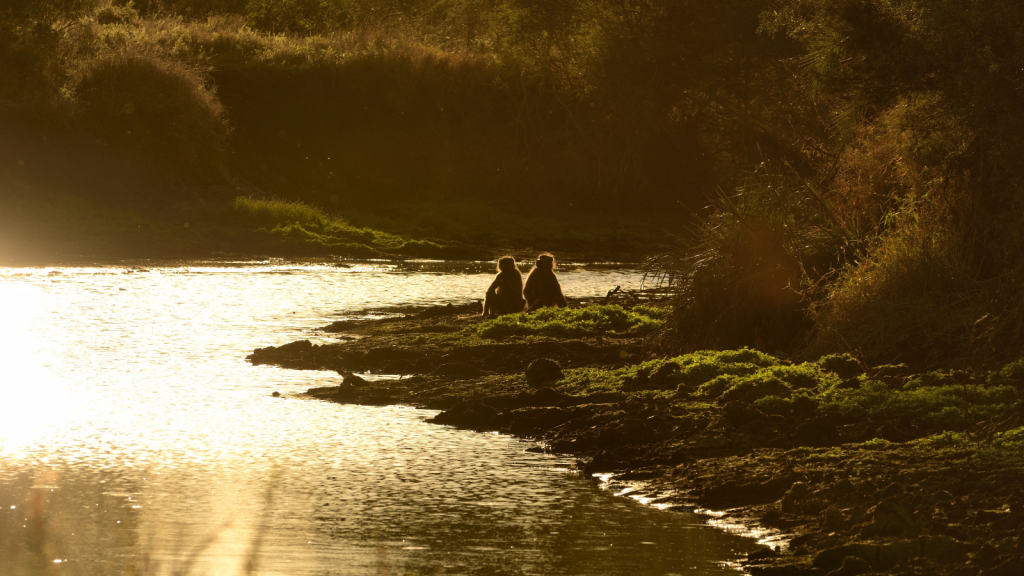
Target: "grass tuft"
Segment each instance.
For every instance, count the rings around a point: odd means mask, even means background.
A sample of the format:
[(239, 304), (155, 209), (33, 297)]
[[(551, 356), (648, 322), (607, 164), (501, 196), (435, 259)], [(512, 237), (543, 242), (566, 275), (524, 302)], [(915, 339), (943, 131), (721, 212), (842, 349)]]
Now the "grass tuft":
[(291, 201), (259, 199), (248, 197), (238, 197), (233, 202), (234, 213), (240, 218), (257, 225), (271, 227), (292, 224), (313, 224), (319, 226), (323, 226), (327, 224), (345, 224), (339, 219), (327, 215), (320, 209), (301, 202)]

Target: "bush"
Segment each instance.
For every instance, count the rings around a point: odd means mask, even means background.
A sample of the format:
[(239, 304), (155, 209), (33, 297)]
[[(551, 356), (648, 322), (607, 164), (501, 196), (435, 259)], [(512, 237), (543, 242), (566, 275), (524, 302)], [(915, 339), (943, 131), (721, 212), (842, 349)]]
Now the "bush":
[(250, 0), (246, 7), (247, 21), (255, 28), (273, 33), (282, 33), (311, 34), (328, 31), (338, 27), (351, 18), (341, 0)]
[(847, 268), (822, 301), (815, 305), (812, 312), (816, 325), (816, 332), (810, 348), (814, 353), (853, 350), (874, 362), (887, 361), (899, 355), (919, 361), (938, 358), (968, 344), (976, 322), (986, 314), (986, 295), (967, 264), (958, 252), (956, 242), (938, 223), (924, 222), (912, 200), (908, 200), (892, 229), (861, 262)]
[(101, 7), (95, 14), (96, 23), (103, 25), (116, 24), (128, 24), (136, 22), (140, 16), (130, 2), (126, 5), (107, 4)]
[(989, 384), (1007, 384), (1020, 386), (1022, 381), (1024, 381), (1024, 358), (1013, 361), (1005, 365), (997, 371), (992, 373), (988, 378)]
[(817, 364), (824, 370), (832, 372), (844, 379), (854, 377), (864, 373), (864, 370), (856, 359), (850, 355), (845, 353), (841, 354), (826, 355), (818, 359)]
[(121, 52), (100, 57), (88, 63), (80, 70), (74, 89), (78, 105), (78, 119), (86, 129), (114, 144), (128, 148), (143, 150), (163, 161), (203, 173), (223, 167), (226, 159), (229, 128), (220, 103), (199, 72), (185, 64), (142, 53)]
[(705, 348), (732, 348), (750, 346), (773, 350), (791, 350), (801, 343), (810, 325), (807, 318), (804, 285), (818, 280), (837, 263), (837, 257), (856, 236), (839, 223), (830, 205), (821, 198), (810, 184), (776, 173), (767, 164), (745, 179), (733, 194), (721, 192), (715, 202), (716, 210), (695, 233), (695, 239), (684, 243), (677, 251), (653, 260), (654, 276), (666, 279), (677, 295), (660, 343), (668, 351), (689, 351)]

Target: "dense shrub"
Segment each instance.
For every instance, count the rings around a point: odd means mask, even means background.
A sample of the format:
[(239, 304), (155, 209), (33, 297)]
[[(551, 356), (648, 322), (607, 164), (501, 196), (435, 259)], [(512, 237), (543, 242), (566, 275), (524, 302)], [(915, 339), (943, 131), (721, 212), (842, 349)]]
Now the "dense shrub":
[(146, 150), (165, 162), (197, 171), (209, 171), (223, 166), (227, 152), (228, 124), (220, 103), (199, 72), (184, 64), (144, 53), (122, 52), (102, 56), (84, 66), (74, 84), (79, 110), (78, 117), (82, 125), (108, 142), (128, 148)]
[(819, 279), (838, 263), (836, 254), (858, 240), (858, 236), (840, 222), (831, 205), (816, 192), (812, 184), (780, 174), (766, 164), (753, 173), (732, 196), (722, 192), (716, 199), (717, 212), (711, 215), (696, 232), (696, 237), (680, 246), (679, 250), (652, 262), (655, 276), (678, 294), (662, 340), (664, 349), (679, 351), (750, 346), (771, 350), (791, 349), (800, 344), (808, 327), (805, 283)]
[(53, 116), (57, 92), (66, 79), (66, 68), (62, 61), (60, 50), (62, 31), (93, 9), (96, 0), (4, 0), (0, 5), (0, 110), (12, 105), (28, 109), (27, 115), (41, 117)]
[(350, 16), (346, 9), (345, 3), (340, 0), (249, 0), (245, 10), (249, 24), (258, 29), (274, 33), (313, 34), (339, 28)]
[(820, 351), (849, 349), (869, 358), (880, 359), (890, 358), (896, 352), (919, 361), (948, 354), (969, 341), (976, 322), (986, 314), (986, 296), (975, 276), (957, 252), (957, 247), (941, 226), (922, 224), (912, 206), (903, 217), (912, 221), (901, 223), (886, 234), (863, 260), (845, 270), (824, 299), (815, 306), (813, 314), (817, 326), (814, 345)]

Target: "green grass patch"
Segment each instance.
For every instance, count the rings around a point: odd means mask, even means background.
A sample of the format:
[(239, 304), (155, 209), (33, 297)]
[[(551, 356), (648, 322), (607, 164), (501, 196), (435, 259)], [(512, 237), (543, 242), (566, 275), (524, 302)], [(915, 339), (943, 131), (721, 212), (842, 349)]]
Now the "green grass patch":
[(894, 390), (884, 383), (873, 380), (865, 380), (858, 389), (831, 391), (823, 395), (824, 399), (821, 409), (828, 413), (845, 415), (862, 413), (874, 420), (880, 421), (910, 416), (941, 427), (957, 427), (968, 421), (987, 420), (1005, 412), (1019, 397), (1019, 390), (1012, 386), (1001, 385), (993, 386), (946, 384), (935, 386), (920, 387), (910, 386)]
[(232, 203), (233, 212), (236, 217), (236, 221), (246, 222), (262, 226), (276, 226), (290, 224), (312, 224), (318, 226), (337, 223), (344, 224), (342, 220), (326, 214), (318, 208), (299, 202), (238, 197)]
[(565, 376), (560, 383), (561, 390), (570, 393), (591, 393), (612, 391), (637, 392), (647, 390), (676, 391), (680, 388), (697, 388), (719, 378), (753, 374), (762, 369), (778, 365), (782, 362), (774, 357), (755, 350), (741, 349), (721, 351), (701, 351), (672, 358), (657, 359), (615, 369), (584, 368), (565, 371)]
[(100, 260), (112, 257), (168, 257), (193, 256), (214, 251), (294, 255), (335, 254), (353, 256), (371, 256), (389, 253), (418, 256), (435, 254), (442, 248), (436, 244), (368, 228), (353, 226), (343, 219), (301, 202), (239, 198), (229, 201), (201, 202), (156, 210), (121, 207), (17, 180), (0, 173), (0, 236), (6, 247), (0, 255), (9, 261), (43, 261), (70, 257)]
[(369, 228), (355, 226), (339, 216), (328, 214), (321, 209), (298, 201), (238, 197), (228, 203), (209, 203), (198, 205), (192, 209), (193, 218), (208, 228), (220, 228), (237, 233), (247, 231), (254, 233), (257, 241), (287, 248), (301, 249), (305, 247), (317, 252), (331, 251), (359, 254), (370, 254), (376, 251), (392, 251), (416, 255), (427, 254), (442, 247), (437, 244)]
[[(704, 351), (671, 358), (653, 360), (614, 369), (588, 368), (567, 370), (558, 387), (568, 394), (589, 394), (604, 392), (623, 392), (639, 397), (675, 395), (704, 403), (721, 405), (736, 400), (751, 403), (767, 415), (816, 414), (832, 415), (847, 421), (897, 422), (909, 419), (924, 430), (966, 430), (978, 423), (993, 422), (1019, 408), (1022, 401), (1022, 384), (1018, 379), (1018, 363), (1012, 363), (985, 379), (968, 379), (954, 371), (936, 371), (894, 381), (874, 380), (865, 375), (846, 380), (815, 362), (788, 364), (772, 356), (754, 350), (743, 349), (724, 351)], [(833, 357), (825, 364), (835, 364)]]
[(543, 308), (533, 313), (522, 313), (506, 315), (480, 324), (476, 329), (478, 335), (483, 338), (498, 339), (516, 336), (541, 336), (565, 338), (578, 338), (611, 334), (647, 335), (662, 325), (664, 313), (661, 309), (649, 307), (640, 307), (628, 310), (616, 305), (600, 305), (574, 309), (564, 308)]

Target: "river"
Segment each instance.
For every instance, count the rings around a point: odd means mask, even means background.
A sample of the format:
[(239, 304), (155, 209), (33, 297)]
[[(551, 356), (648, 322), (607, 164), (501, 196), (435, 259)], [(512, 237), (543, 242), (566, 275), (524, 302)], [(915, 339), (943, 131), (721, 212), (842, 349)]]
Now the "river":
[[(315, 264), (273, 260), (261, 262), (199, 262), (65, 268), (0, 268), (0, 536), (0, 566), (5, 574), (113, 575), (118, 574), (276, 575), (393, 574), (736, 574), (736, 562), (757, 547), (755, 539), (709, 526), (699, 515), (659, 511), (613, 493), (568, 471), (571, 459), (524, 451), (531, 446), (504, 435), (474, 433), (424, 423), (435, 412), (399, 407), (364, 407), (270, 397), (339, 382), (337, 373), (252, 366), (243, 358), (255, 348), (307, 338), (331, 340), (310, 329), (342, 318), (363, 317), (401, 306), (462, 302), (480, 297), (493, 273), (483, 265), (436, 262)], [(602, 295), (615, 286), (638, 288), (640, 273), (610, 266), (586, 266), (559, 270), (567, 295)]]

